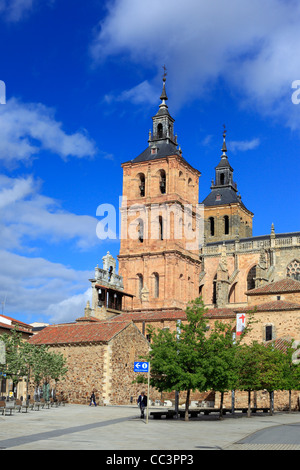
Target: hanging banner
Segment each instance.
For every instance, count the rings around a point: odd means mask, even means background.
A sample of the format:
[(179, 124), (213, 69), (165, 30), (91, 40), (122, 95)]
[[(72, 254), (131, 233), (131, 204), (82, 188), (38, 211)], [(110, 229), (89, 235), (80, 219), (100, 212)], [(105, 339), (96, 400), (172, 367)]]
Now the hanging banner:
[(236, 335), (237, 337), (240, 336), (245, 328), (245, 325), (246, 315), (243, 313), (236, 315)]

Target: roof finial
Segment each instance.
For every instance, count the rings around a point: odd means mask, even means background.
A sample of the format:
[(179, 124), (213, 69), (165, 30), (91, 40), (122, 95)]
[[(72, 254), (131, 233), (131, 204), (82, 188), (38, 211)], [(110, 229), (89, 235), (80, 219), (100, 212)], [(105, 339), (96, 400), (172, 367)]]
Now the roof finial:
[(163, 88), (162, 93), (160, 97), (160, 98), (163, 102), (164, 105), (166, 103), (164, 103), (167, 99), (168, 101), (168, 98), (166, 94), (165, 86), (166, 78), (167, 74), (165, 64), (163, 67), (164, 72), (163, 77)]
[(226, 144), (226, 132), (227, 134), (225, 123), (223, 126), (224, 129), (223, 134), (223, 144), (222, 151), (224, 156), (226, 156), (227, 149)]
[(163, 81), (166, 81), (167, 71), (166, 73), (167, 68), (166, 70), (165, 64), (163, 67), (164, 73), (163, 77)]

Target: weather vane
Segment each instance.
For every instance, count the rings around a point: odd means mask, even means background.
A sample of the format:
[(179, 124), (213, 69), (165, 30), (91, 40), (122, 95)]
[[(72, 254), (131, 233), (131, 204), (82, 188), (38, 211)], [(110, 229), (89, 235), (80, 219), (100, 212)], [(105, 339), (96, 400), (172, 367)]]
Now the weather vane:
[(164, 72), (163, 79), (165, 82), (167, 74), (166, 70), (167, 70), (164, 64), (163, 68)]

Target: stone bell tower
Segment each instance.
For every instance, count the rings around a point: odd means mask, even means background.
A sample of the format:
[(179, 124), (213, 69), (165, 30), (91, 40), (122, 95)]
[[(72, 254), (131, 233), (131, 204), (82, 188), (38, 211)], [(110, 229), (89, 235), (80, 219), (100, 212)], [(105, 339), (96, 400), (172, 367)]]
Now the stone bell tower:
[(166, 74), (163, 75), (163, 85), (158, 112), (152, 118), (152, 129), (149, 133), (148, 146), (140, 155), (122, 164), (123, 170), (123, 197), (121, 209), (121, 243), (119, 257), (119, 271), (124, 280), (124, 289), (135, 295), (132, 308), (136, 311), (144, 310), (183, 309), (188, 301), (198, 297), (199, 274), (201, 270), (199, 255), (198, 236), (199, 232), (197, 212), (198, 198), (198, 183), (200, 172), (191, 166), (183, 157), (182, 152), (177, 143), (177, 138), (174, 134), (174, 121), (169, 112), (167, 104), (166, 81)]
[(238, 192), (237, 185), (233, 180), (233, 170), (228, 160), (226, 141), (226, 131), (224, 126), (222, 153), (221, 159), (215, 170), (215, 178), (212, 182), (210, 194), (204, 199), (203, 203), (205, 207), (204, 211), (205, 223), (205, 238), (207, 243), (224, 241), (229, 240), (234, 240), (237, 238), (246, 238), (252, 236), (252, 225), (253, 213), (248, 210), (242, 201), (241, 195)]

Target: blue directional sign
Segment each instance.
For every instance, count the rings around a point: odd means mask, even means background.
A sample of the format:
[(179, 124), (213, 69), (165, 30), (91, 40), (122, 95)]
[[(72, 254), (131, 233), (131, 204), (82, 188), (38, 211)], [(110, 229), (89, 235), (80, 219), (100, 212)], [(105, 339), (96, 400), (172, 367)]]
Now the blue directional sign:
[(134, 362), (134, 372), (148, 372), (149, 370), (149, 363), (147, 362)]

